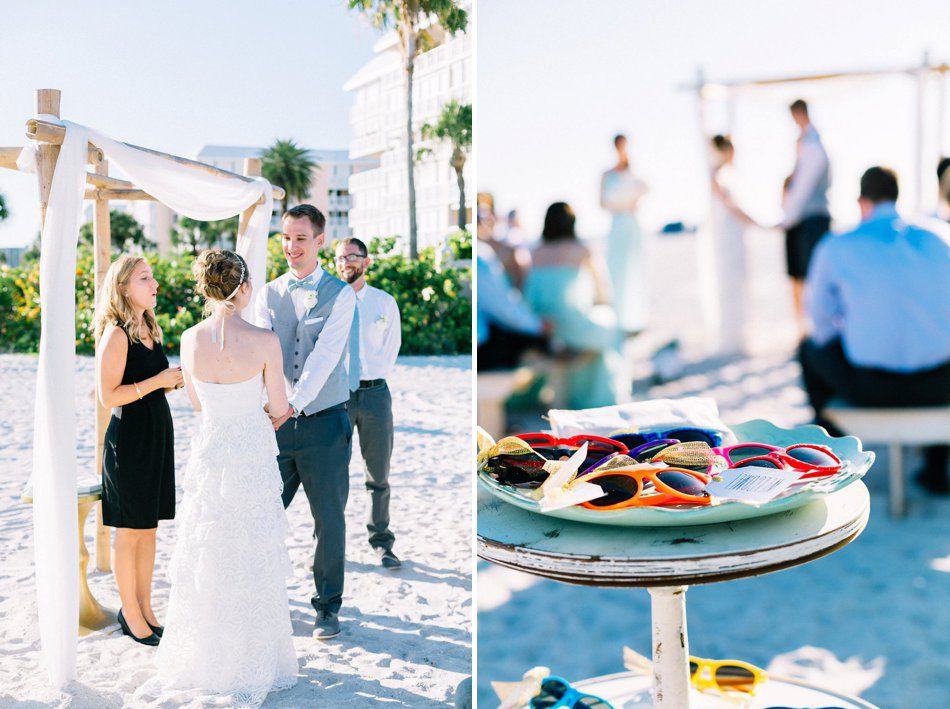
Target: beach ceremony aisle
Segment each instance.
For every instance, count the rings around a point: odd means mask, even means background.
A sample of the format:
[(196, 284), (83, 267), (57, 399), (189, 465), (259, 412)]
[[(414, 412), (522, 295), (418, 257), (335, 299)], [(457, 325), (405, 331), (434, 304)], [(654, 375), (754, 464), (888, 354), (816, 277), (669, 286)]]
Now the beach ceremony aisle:
[[(906, 455), (909, 512), (903, 520), (888, 515), (887, 447), (866, 446), (879, 456), (864, 480), (872, 495), (870, 522), (859, 538), (842, 550), (806, 565), (755, 578), (689, 588), (687, 608), (690, 652), (701, 657), (742, 659), (774, 672), (859, 696), (884, 708), (903, 709), (946, 706), (950, 691), (950, 607), (944, 600), (950, 596), (950, 498), (934, 498), (908, 480), (920, 459)], [(785, 428), (808, 423), (812, 415), (800, 385), (800, 369), (793, 355), (796, 339), (780, 233), (754, 230), (747, 237), (750, 300), (749, 357), (726, 359), (704, 359), (694, 235), (660, 236), (653, 245), (651, 279), (652, 345), (674, 336), (681, 340), (686, 365), (681, 377), (663, 385), (652, 384), (648, 342), (634, 343), (635, 399), (692, 396), (713, 396), (727, 424), (761, 417)], [(650, 596), (645, 590), (580, 587), (543, 580), (480, 561), (478, 567), (478, 706), (492, 708), (499, 704), (489, 684), (493, 680), (516, 680), (532, 666), (542, 665), (570, 681), (623, 671), (622, 652), (625, 644), (648, 658), (651, 654)], [(523, 430), (540, 430), (546, 423), (534, 414), (513, 420)]]
[[(392, 463), (392, 526), (403, 568), (397, 572), (384, 571), (368, 543), (364, 519), (368, 503), (364, 485), (364, 469), (355, 436), (347, 519), (346, 584), (341, 615), (343, 635), (324, 644), (312, 638), (312, 523), (305, 496), (299, 492), (287, 512), (293, 536), (288, 541), (295, 574), (288, 586), (296, 652), (301, 672), (295, 688), (268, 696), (264, 707), (368, 707), (384, 703), (405, 707), (452, 706), (456, 684), (471, 673), (471, 357), (401, 357), (389, 382), (393, 397), (395, 441)], [(32, 507), (20, 501), (31, 467), (34, 392), (37, 358), (29, 355), (0, 355), (0, 496), (0, 706), (87, 709), (130, 706), (127, 700), (149, 675), (153, 649), (130, 642), (114, 625), (78, 640), (77, 680), (62, 694), (49, 687), (46, 673), (41, 665), (33, 567)], [(92, 469), (94, 453), (94, 358), (77, 356), (78, 468), (84, 473)], [(168, 396), (174, 420), (178, 498), (197, 418), (183, 390)], [(154, 594), (157, 615), (162, 620), (169, 590), (166, 568), (177, 537), (174, 520), (159, 524)], [(102, 605), (115, 611), (120, 605), (112, 573), (97, 572), (91, 558), (88, 573), (90, 590)], [(95, 516), (90, 515), (85, 528), (86, 547), (94, 550)]]

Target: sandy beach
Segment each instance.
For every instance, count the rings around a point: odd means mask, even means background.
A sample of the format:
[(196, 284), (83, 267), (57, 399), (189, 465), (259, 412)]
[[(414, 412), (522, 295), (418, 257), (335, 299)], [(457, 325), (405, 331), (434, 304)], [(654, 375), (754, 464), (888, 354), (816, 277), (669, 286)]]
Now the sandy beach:
[[(347, 560), (341, 637), (324, 644), (311, 638), (314, 613), (309, 601), (312, 590), (312, 524), (304, 495), (300, 493), (287, 511), (293, 534), (288, 543), (296, 574), (288, 586), (299, 672), (297, 687), (268, 697), (264, 707), (358, 707), (382, 704), (407, 707), (451, 706), (457, 684), (471, 673), (471, 473), (470, 469), (471, 369), (469, 357), (401, 357), (389, 382), (394, 401), (395, 441), (392, 468), (392, 527), (404, 566), (399, 572), (383, 571), (367, 542), (364, 520), (368, 502), (363, 483), (364, 470), (355, 440), (347, 518)], [(19, 500), (30, 473), (36, 357), (23, 355), (0, 355), (0, 491), (0, 707), (68, 707), (75, 709), (133, 706), (127, 699), (151, 672), (151, 648), (134, 644), (114, 626), (78, 640), (77, 680), (62, 694), (49, 687), (40, 659), (35, 600), (31, 508)], [(93, 408), (93, 359), (77, 358), (80, 475), (92, 474)], [(169, 396), (176, 432), (176, 466), (179, 488), (197, 419), (183, 391)], [(161, 620), (169, 591), (166, 569), (176, 536), (173, 520), (159, 525), (154, 597), (157, 614)], [(89, 584), (93, 594), (107, 608), (118, 609), (118, 596), (111, 573), (97, 572), (90, 560)], [(85, 529), (87, 546), (92, 550), (95, 527), (91, 514)]]
[[(844, 549), (806, 565), (757, 578), (693, 587), (687, 593), (690, 652), (705, 657), (742, 659), (782, 675), (803, 678), (892, 709), (950, 706), (950, 610), (944, 602), (950, 590), (950, 499), (933, 497), (908, 482), (909, 516), (895, 521), (887, 513), (887, 451), (872, 446), (879, 458), (865, 479), (872, 496), (870, 523), (861, 536)], [(652, 251), (653, 339), (679, 336), (687, 365), (682, 377), (663, 385), (652, 385), (650, 365), (638, 344), (634, 349), (635, 395), (638, 399), (700, 395), (714, 397), (727, 424), (763, 417), (785, 428), (809, 422), (811, 415), (799, 383), (800, 368), (793, 358), (796, 331), (790, 317), (790, 290), (783, 272), (781, 242), (777, 233), (755, 232), (748, 234), (750, 307), (749, 356), (729, 359), (704, 359), (698, 289), (690, 275), (695, 273), (695, 236), (656, 239)], [(598, 589), (560, 584), (478, 562), (478, 706), (498, 706), (489, 681), (518, 679), (530, 666), (547, 665), (555, 674), (575, 680), (621, 671), (624, 644), (649, 657), (651, 648), (650, 601), (645, 589)], [(907, 453), (905, 463), (910, 471), (920, 464), (915, 450)], [(521, 426), (543, 426), (541, 419), (524, 418)]]

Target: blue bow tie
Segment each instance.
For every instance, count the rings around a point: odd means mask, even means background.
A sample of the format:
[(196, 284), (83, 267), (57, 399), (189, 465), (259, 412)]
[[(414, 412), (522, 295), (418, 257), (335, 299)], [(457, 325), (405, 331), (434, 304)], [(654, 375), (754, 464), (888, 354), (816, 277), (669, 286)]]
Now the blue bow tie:
[(313, 290), (312, 276), (308, 276), (304, 278), (300, 279), (289, 278), (288, 292), (292, 292), (299, 288), (304, 288), (308, 290)]

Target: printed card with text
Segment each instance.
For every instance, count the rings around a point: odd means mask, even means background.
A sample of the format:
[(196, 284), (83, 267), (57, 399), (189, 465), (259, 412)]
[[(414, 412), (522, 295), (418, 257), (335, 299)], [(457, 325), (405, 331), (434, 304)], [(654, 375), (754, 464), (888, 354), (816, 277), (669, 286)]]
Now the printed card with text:
[(801, 473), (793, 470), (783, 470), (771, 468), (751, 467), (724, 470), (716, 475), (711, 482), (706, 485), (706, 491), (711, 495), (725, 501), (738, 501), (758, 503), (764, 503), (776, 498), (784, 492), (799, 479)]

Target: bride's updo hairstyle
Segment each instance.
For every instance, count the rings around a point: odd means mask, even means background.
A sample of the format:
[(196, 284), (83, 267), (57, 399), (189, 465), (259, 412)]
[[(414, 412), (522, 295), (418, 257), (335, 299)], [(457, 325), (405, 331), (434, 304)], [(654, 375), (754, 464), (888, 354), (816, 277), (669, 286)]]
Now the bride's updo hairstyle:
[(712, 139), (712, 144), (715, 149), (722, 153), (726, 152), (734, 148), (730, 137), (725, 135), (717, 134)]
[(234, 309), (233, 299), (241, 286), (248, 281), (250, 275), (245, 260), (239, 255), (230, 251), (219, 249), (209, 249), (200, 253), (193, 265), (193, 272), (196, 282), (196, 292), (205, 298), (205, 316), (220, 310), (230, 311)]

